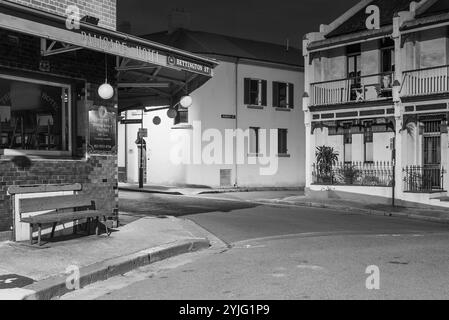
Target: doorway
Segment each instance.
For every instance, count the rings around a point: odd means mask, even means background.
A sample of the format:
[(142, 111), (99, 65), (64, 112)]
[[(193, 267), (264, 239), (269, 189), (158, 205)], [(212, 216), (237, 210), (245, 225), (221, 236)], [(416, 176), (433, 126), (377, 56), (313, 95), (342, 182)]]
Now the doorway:
[(441, 177), (442, 177), (441, 160), (441, 121), (424, 121), (423, 143), (423, 187), (428, 190), (438, 190), (442, 188)]

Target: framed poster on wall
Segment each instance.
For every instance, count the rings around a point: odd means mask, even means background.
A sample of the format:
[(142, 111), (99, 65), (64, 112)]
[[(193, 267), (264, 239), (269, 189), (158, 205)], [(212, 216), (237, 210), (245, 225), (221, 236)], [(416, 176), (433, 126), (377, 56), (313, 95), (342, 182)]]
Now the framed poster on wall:
[(117, 150), (116, 134), (117, 130), (117, 113), (116, 108), (96, 105), (92, 105), (89, 109), (89, 129), (88, 154), (115, 154)]

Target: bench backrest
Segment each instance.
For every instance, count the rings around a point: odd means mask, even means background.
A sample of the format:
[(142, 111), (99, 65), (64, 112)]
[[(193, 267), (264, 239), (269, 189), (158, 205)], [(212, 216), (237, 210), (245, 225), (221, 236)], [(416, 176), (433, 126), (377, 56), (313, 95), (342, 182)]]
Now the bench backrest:
[(20, 199), (20, 207), (19, 209), (20, 213), (25, 213), (45, 211), (50, 210), (65, 209), (91, 206), (93, 201), (91, 197), (83, 195), (70, 195), (66, 196), (44, 197), (40, 198)]

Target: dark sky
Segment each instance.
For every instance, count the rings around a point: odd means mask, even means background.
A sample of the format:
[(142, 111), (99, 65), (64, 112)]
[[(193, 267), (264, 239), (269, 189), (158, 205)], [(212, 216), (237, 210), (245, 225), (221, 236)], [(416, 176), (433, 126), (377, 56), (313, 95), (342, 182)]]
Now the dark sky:
[(360, 0), (225, 0), (219, 1), (215, 0), (118, 0), (118, 22), (130, 21), (132, 26), (131, 32), (136, 35), (167, 30), (168, 20), (168, 15), (173, 8), (182, 8), (191, 13), (191, 29), (205, 31), (270, 42), (281, 43), (286, 43), (286, 39), (290, 38), (290, 44), (300, 48), (302, 36), (306, 33), (318, 30), (320, 23), (328, 24)]

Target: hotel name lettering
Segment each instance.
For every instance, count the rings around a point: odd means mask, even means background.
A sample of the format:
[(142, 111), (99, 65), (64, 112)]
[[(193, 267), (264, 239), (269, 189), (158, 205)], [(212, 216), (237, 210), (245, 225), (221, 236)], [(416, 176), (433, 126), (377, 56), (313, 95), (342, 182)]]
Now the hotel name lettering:
[(149, 62), (149, 63), (164, 64), (158, 51), (139, 46), (131, 46), (125, 41), (117, 40), (103, 36), (99, 36), (95, 34), (89, 33), (82, 31), (81, 33), (84, 42), (87, 46), (106, 51), (112, 51), (125, 56), (130, 56)]

